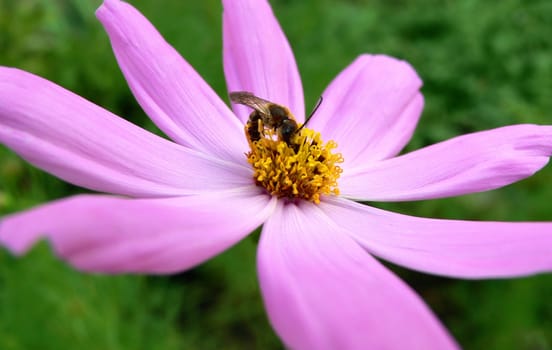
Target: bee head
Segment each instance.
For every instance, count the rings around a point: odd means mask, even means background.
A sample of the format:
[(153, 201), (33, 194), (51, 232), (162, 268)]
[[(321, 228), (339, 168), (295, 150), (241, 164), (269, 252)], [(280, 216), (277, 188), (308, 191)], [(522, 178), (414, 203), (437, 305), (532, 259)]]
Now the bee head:
[(285, 142), (289, 145), (291, 142), (291, 138), (295, 133), (296, 132), (298, 127), (296, 122), (294, 120), (290, 119), (284, 119), (278, 129), (279, 138), (283, 141)]

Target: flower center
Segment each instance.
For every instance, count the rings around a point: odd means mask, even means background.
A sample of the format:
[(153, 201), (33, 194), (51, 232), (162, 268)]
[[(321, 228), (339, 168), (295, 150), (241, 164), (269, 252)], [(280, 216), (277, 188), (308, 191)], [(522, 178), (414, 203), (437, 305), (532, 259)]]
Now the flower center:
[(262, 118), (251, 118), (245, 127), (246, 136), (251, 149), (246, 155), (248, 162), (253, 166), (256, 184), (263, 187), (271, 194), (278, 197), (291, 199), (296, 198), (308, 200), (318, 204), (321, 195), (340, 194), (336, 182), (343, 170), (336, 164), (344, 162), (341, 153), (331, 153), (338, 146), (333, 140), (324, 144), (319, 133), (307, 128), (295, 126), (291, 132), (284, 127), (269, 127), (263, 124)]

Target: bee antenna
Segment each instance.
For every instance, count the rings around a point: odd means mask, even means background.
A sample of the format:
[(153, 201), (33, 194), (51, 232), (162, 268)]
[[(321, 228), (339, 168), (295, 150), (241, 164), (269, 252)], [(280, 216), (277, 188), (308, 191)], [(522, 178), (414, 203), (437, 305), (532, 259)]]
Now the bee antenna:
[(323, 101), (323, 95), (322, 97), (321, 95), (312, 111), (303, 124), (296, 132), (299, 132), (308, 122), (316, 112), (320, 106)]

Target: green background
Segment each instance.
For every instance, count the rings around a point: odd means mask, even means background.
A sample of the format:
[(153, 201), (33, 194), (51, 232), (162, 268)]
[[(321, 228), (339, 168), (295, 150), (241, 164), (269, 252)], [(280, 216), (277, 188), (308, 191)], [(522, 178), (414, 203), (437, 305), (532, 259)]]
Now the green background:
[[(272, 4), (294, 50), (303, 80), (307, 106), (313, 106), (327, 83), (360, 53), (385, 53), (410, 61), (424, 80), (425, 110), (408, 151), (461, 134), (517, 123), (552, 123), (552, 0), (455, 1), (273, 0)], [(174, 276), (102, 276), (79, 273), (53, 257), (47, 244), (41, 244), (19, 260), (0, 248), (0, 349), (277, 349), (283, 347), (266, 320), (256, 281), (254, 239), (247, 239), (222, 255), (190, 271)], [(17, 67), (39, 74), (140, 125), (157, 132), (133, 98), (115, 62), (105, 33), (93, 14), (99, 0), (0, 0), (0, 64)], [(552, 349), (552, 274), (507, 280), (470, 281), (438, 278), (390, 266), (419, 292), (461, 344), (468, 349)], [(218, 0), (132, 0), (221, 96), (226, 95), (221, 62), (221, 5)], [(552, 167), (548, 167), (529, 179), (496, 191), (442, 200), (374, 205), (413, 215), (444, 218), (510, 221), (552, 220)], [(29, 166), (4, 147), (0, 146), (0, 214), (15, 212), (37, 204), (84, 191)], [(402, 312), (389, 304), (388, 312)]]

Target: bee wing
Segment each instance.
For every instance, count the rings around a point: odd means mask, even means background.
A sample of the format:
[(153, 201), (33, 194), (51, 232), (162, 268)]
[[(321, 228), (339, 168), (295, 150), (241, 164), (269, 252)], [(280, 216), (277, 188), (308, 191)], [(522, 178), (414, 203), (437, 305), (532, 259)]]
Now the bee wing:
[(244, 105), (248, 106), (265, 115), (270, 115), (270, 111), (268, 107), (273, 103), (263, 99), (256, 96), (249, 92), (243, 91), (239, 91), (237, 92), (233, 92), (229, 93), (230, 100), (235, 103)]

